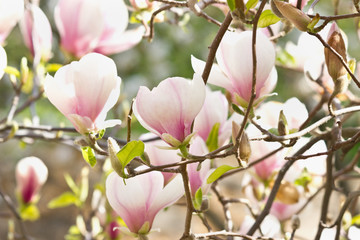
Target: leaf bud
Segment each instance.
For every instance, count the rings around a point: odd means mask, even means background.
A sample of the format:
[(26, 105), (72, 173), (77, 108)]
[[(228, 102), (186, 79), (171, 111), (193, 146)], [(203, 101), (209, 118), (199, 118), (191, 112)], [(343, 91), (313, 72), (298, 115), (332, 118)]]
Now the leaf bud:
[(109, 137), (107, 143), (108, 141), (108, 150), (111, 163), (112, 167), (117, 174), (121, 177), (125, 177), (124, 174), (122, 165), (120, 161), (117, 156), (117, 154), (120, 150), (120, 148), (116, 141), (113, 138)]
[(291, 218), (291, 225), (293, 230), (299, 229), (300, 227), (300, 219), (298, 215), (293, 215)]

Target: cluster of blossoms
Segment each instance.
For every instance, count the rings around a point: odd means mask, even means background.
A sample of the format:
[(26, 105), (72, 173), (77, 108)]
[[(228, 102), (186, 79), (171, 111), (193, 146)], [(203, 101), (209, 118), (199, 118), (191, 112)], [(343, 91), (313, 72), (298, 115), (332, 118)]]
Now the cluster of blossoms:
[[(57, 69), (54, 76), (47, 74), (40, 83), (48, 100), (67, 118), (83, 138), (79, 145), (96, 149), (97, 153), (108, 156), (113, 168), (106, 176), (104, 193), (112, 209), (125, 223), (119, 222), (113, 215), (109, 224), (109, 238), (116, 239), (117, 230), (142, 239), (151, 231), (155, 217), (163, 209), (175, 204), (178, 200), (185, 196), (188, 210), (199, 213), (207, 209), (202, 204), (210, 194), (211, 184), (219, 178), (211, 180), (218, 169), (225, 166), (232, 170), (250, 168), (239, 180), (242, 193), (253, 212), (247, 212), (237, 233), (248, 234), (255, 221), (253, 216), (259, 214), (272, 196), (272, 190), (279, 174), (287, 162), (286, 158), (293, 156), (310, 142), (310, 138), (302, 136), (292, 140), (266, 141), (262, 134), (280, 137), (301, 131), (308, 120), (309, 114), (304, 104), (294, 97), (283, 103), (266, 100), (272, 96), (278, 80), (278, 74), (275, 67), (276, 49), (266, 30), (248, 31), (227, 31), (221, 40), (208, 79), (204, 80), (202, 76), (207, 64), (194, 56), (188, 57), (194, 71), (192, 80), (177, 76), (166, 78), (151, 90), (145, 86), (140, 87), (131, 107), (136, 119), (148, 132), (139, 137), (145, 150), (128, 160), (121, 153), (130, 143), (130, 135), (126, 145), (120, 148), (117, 141), (107, 135), (108, 151), (102, 150), (95, 142), (103, 137), (103, 130), (121, 125), (121, 119), (106, 120), (108, 113), (119, 101), (122, 80), (118, 75), (115, 62), (106, 56), (126, 50), (140, 42), (145, 32), (143, 26), (127, 30), (129, 15), (126, 4), (121, 0), (59, 0), (55, 8), (54, 17), (59, 34), (61, 47), (67, 57), (79, 59)], [(323, 139), (304, 150), (304, 155), (315, 155), (308, 159), (295, 162), (282, 178), (267, 217), (259, 227), (259, 235), (264, 234), (268, 237), (283, 237), (282, 224), (300, 212), (307, 204), (310, 197), (321, 187), (326, 170), (326, 153), (328, 149)], [(0, 40), (2, 44), (11, 30), (19, 21), (25, 44), (29, 49), (34, 62), (38, 64), (46, 62), (52, 57), (52, 32), (50, 24), (44, 12), (34, 3), (24, 5), (24, 1), (16, 0), (11, 3), (5, 13), (0, 12), (0, 18), (8, 23), (0, 26)], [(314, 47), (311, 60), (302, 50), (308, 36), (303, 33), (297, 46), (287, 44), (286, 49), (298, 59), (297, 65), (309, 78), (316, 79), (321, 76), (324, 82), (322, 91), (329, 91), (328, 111), (333, 116), (332, 101), (338, 94), (346, 93), (349, 82), (348, 71), (334, 53), (320, 45)], [(16, 168), (17, 190), (22, 209), (36, 204), (40, 189), (47, 179), (48, 170), (41, 160), (34, 156), (20, 160)], [(276, 15), (289, 21), (300, 30), (307, 31), (311, 19), (301, 11), (308, 1), (304, 1), (296, 8), (298, 1), (285, 2), (273, 0), (270, 5)], [(327, 43), (338, 52), (343, 61), (347, 62), (346, 41), (335, 22), (330, 28), (323, 31), (327, 38)], [(130, 1), (136, 11), (153, 11), (156, 4), (148, 1)], [(0, 46), (0, 71), (1, 78), (7, 66), (6, 51)], [(223, 165), (215, 160), (232, 147), (236, 150), (227, 155), (230, 165)], [(357, 233), (359, 229), (353, 226), (346, 232), (349, 236)], [(326, 71), (319, 74), (319, 63), (326, 66)], [(322, 240), (335, 232), (323, 231)], [(206, 83), (222, 89), (214, 92)], [(135, 157), (138, 161), (133, 165), (129, 164)], [(253, 66), (252, 58), (256, 56), (256, 66)]]

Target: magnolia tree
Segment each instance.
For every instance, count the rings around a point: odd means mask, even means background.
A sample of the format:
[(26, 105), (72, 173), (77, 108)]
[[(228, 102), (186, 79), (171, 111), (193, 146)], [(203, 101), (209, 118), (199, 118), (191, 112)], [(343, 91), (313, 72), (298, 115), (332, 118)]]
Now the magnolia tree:
[[(51, 18), (39, 7), (39, 0), (0, 0), (0, 62), (1, 86), (11, 85), (12, 93), (0, 125), (0, 142), (17, 141), (32, 147), (31, 143), (49, 141), (71, 145), (83, 154), (82, 170), (74, 179), (66, 172), (59, 181), (66, 182), (70, 190), (46, 201), (47, 212), (74, 205), (76, 213), (65, 239), (333, 239), (360, 239), (360, 182), (359, 123), (360, 99), (356, 97), (360, 83), (356, 75), (356, 61), (348, 50), (348, 39), (338, 24), (345, 19), (353, 20), (359, 29), (360, 5), (358, 0), (349, 1), (266, 0), (202, 0), (198, 1), (146, 0), (58, 0)], [(188, 56), (188, 63), (193, 68), (192, 79), (179, 76), (165, 78), (154, 89), (139, 85), (135, 99), (127, 99), (121, 88), (129, 82), (118, 76), (116, 62), (107, 56), (128, 50), (142, 41), (152, 41), (158, 22), (182, 24), (179, 20), (185, 12), (191, 12), (191, 19), (203, 18), (217, 29), (210, 46), (198, 44), (208, 52), (206, 60), (195, 54)], [(17, 181), (14, 190), (0, 186), (0, 204), (7, 230), (2, 237), (9, 239), (42, 239), (41, 232), (32, 235), (29, 229), (42, 219), (43, 213), (39, 201), (46, 193), (42, 188), (48, 178), (56, 174), (47, 168), (52, 159), (51, 153), (47, 159), (23, 155), (12, 172)], [(14, 61), (7, 47), (7, 38), (18, 23), (24, 43), (32, 56), (10, 65)], [(281, 96), (293, 86), (282, 79), (292, 77), (276, 71), (283, 70), (303, 75), (299, 84), (306, 93), (307, 106), (294, 95), (287, 99)], [(51, 104), (66, 117), (66, 122), (58, 121), (54, 124), (38, 112), (36, 106), (42, 100), (51, 113)], [(335, 15), (322, 14), (321, 2), (325, 2)], [(294, 32), (298, 35), (297, 45), (286, 37)], [(279, 82), (286, 91), (274, 92)], [(207, 8), (220, 9), (213, 17)], [(352, 34), (350, 45), (359, 45)], [(121, 105), (126, 114), (116, 114)], [(53, 61), (60, 54), (64, 62)], [(59, 47), (52, 46), (55, 38), (59, 41)], [(31, 120), (21, 112), (28, 110)], [(172, 229), (168, 235), (161, 234), (168, 229)], [(52, 26), (47, 18), (55, 19)], [(134, 24), (127, 30), (129, 21)]]

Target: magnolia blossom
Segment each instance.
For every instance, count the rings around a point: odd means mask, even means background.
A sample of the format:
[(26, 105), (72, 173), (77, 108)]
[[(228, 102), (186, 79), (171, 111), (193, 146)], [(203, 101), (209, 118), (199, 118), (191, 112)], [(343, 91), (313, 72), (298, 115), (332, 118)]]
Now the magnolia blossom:
[[(225, 34), (219, 46), (219, 48), (216, 54), (216, 58), (219, 65), (214, 64), (211, 71), (208, 81), (210, 83), (224, 88), (232, 94), (233, 101), (239, 104), (245, 101), (248, 102), (251, 96), (252, 82), (252, 68), (252, 31), (236, 32), (229, 32), (228, 30)], [(262, 32), (258, 31), (256, 41), (257, 72), (256, 89), (256, 99), (271, 92), (275, 87), (277, 80), (277, 73), (274, 66), (275, 60), (275, 50), (273, 45), (271, 42)], [(192, 57), (192, 67), (196, 73), (202, 73), (206, 63), (193, 57)]]
[(0, 47), (0, 80), (3, 77), (5, 68), (7, 67), (7, 55), (5, 50), (1, 45)]
[(206, 88), (206, 96), (204, 104), (201, 110), (197, 116), (194, 123), (194, 131), (205, 141), (207, 140), (212, 129), (216, 123), (219, 123), (218, 145), (223, 146), (229, 139), (231, 135), (231, 120), (227, 121), (228, 111), (228, 102), (224, 94), (221, 93), (221, 91), (216, 91), (212, 92), (209, 88)]
[(26, 45), (30, 50), (32, 55), (36, 58), (41, 58), (46, 61), (51, 58), (52, 54), (51, 52), (52, 44), (52, 30), (49, 21), (43, 11), (37, 6), (33, 4), (30, 4), (28, 10), (27, 8), (25, 12), (20, 24), (21, 31)]
[(191, 125), (194, 119), (201, 109), (205, 98), (205, 86), (203, 81), (199, 75), (195, 74), (192, 81), (179, 77), (167, 78), (151, 91), (147, 87), (141, 86), (137, 94), (133, 107), (135, 116), (144, 128), (159, 136), (170, 145), (177, 147), (183, 143), (191, 133)]
[(303, 196), (297, 203), (289, 204), (283, 203), (280, 201), (274, 201), (270, 210), (270, 213), (276, 217), (279, 221), (283, 221), (288, 219), (292, 217), (297, 211), (301, 209), (306, 202), (306, 200)]
[(44, 87), (45, 93), (52, 104), (71, 121), (74, 126), (79, 133), (84, 134), (91, 132), (96, 132), (102, 129), (122, 123), (120, 120), (111, 120), (105, 121), (106, 116), (108, 111), (114, 106), (118, 99), (120, 92), (120, 87), (121, 79), (117, 75), (116, 64), (109, 58), (97, 53), (91, 53), (86, 55), (79, 61), (75, 61), (67, 65), (60, 68), (56, 73), (54, 77), (47, 75), (45, 80)]
[[(178, 151), (170, 149), (166, 149), (162, 148), (168, 146), (168, 144), (161, 139), (153, 141), (145, 142), (145, 151), (147, 154), (149, 158), (151, 164), (155, 166), (175, 163), (181, 161), (181, 157), (178, 155)], [(164, 178), (165, 186), (175, 175), (175, 173), (166, 172), (162, 172)], [(145, 134), (141, 135), (139, 139), (143, 141), (151, 138), (156, 137), (156, 135), (151, 133), (147, 133), (149, 134)]]
[[(206, 160), (201, 163), (201, 167), (200, 170), (198, 169), (199, 163), (192, 163), (187, 165), (187, 170), (189, 178), (190, 186), (192, 195), (195, 196), (196, 191), (200, 188), (202, 189), (202, 194), (205, 195), (209, 190), (210, 184), (207, 184), (207, 179), (214, 170), (210, 169), (211, 165), (209, 160)], [(196, 136), (190, 146), (189, 152), (192, 154), (197, 155), (203, 155), (208, 153), (208, 151), (205, 143), (202, 138)]]
[[(263, 235), (270, 238), (274, 238), (281, 237), (281, 227), (280, 223), (276, 217), (270, 214), (266, 216), (260, 226), (261, 232)], [(253, 218), (246, 214), (240, 228), (239, 233), (244, 234), (246, 234), (250, 228), (251, 228), (255, 221)], [(261, 235), (260, 234), (259, 230), (254, 234), (259, 235)], [(243, 238), (241, 238), (235, 237), (234, 239), (238, 240)]]
[(24, 0), (0, 0), (0, 44), (4, 44), (3, 43), (8, 35), (16, 24), (21, 18), (24, 12)]
[[(310, 1), (308, 0), (302, 0), (301, 4), (300, 9), (303, 9), (305, 5)], [(296, 7), (297, 5), (298, 0), (290, 0), (289, 3), (290, 3), (294, 6)]]
[(184, 193), (184, 190), (181, 175), (178, 175), (164, 187), (164, 180), (163, 175), (159, 172), (151, 172), (144, 174), (125, 180), (120, 177), (113, 171), (108, 177), (106, 181), (106, 195), (111, 206), (115, 211), (125, 222), (129, 230), (133, 233), (142, 235), (147, 234), (150, 230), (155, 217), (158, 212), (164, 208), (169, 206), (176, 202)]
[(16, 173), (17, 189), (20, 194), (21, 199), (24, 204), (29, 203), (34, 200), (34, 196), (35, 197), (39, 191), (42, 185), (46, 182), (48, 175), (48, 170), (44, 163), (40, 159), (36, 157), (28, 157), (20, 160), (17, 164), (16, 169)]
[(81, 57), (85, 54), (93, 51), (104, 54), (114, 54), (128, 49), (140, 42), (144, 31), (142, 27), (133, 30), (125, 31), (128, 24), (128, 12), (125, 3), (121, 0), (60, 0), (55, 9), (55, 21), (61, 37), (61, 46), (69, 53), (77, 57)]

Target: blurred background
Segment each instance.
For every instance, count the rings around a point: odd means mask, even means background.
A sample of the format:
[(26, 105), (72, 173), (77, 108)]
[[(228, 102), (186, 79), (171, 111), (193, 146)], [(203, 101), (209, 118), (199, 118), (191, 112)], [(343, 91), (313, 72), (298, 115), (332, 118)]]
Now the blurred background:
[[(179, 8), (179, 12), (183, 11), (179, 19), (171, 12), (166, 13), (164, 23), (155, 23), (155, 35), (152, 43), (144, 39), (136, 47), (121, 53), (110, 56), (117, 64), (118, 74), (122, 79), (121, 94), (118, 106), (108, 116), (108, 120), (113, 116), (123, 117), (129, 108), (131, 100), (137, 93), (139, 86), (144, 85), (151, 89), (167, 77), (177, 76), (192, 78), (193, 72), (190, 60), (191, 54), (205, 61), (207, 57), (209, 47), (219, 27), (191, 13)], [(26, 222), (25, 226), (30, 235), (37, 239), (45, 240), (50, 239), (64, 239), (71, 225), (75, 224), (78, 209), (73, 206), (55, 209), (50, 209), (46, 206), (50, 200), (64, 192), (69, 190), (64, 179), (64, 173), (68, 173), (75, 179), (79, 179), (79, 174), (82, 168), (87, 165), (78, 149), (70, 145), (40, 140), (25, 140), (13, 139), (0, 145), (0, 188), (2, 192), (8, 195), (15, 201), (15, 164), (22, 158), (29, 156), (36, 156), (43, 160), (49, 169), (49, 177), (41, 192), (41, 197), (38, 204), (41, 214), (41, 218), (34, 222)], [(269, 99), (283, 102), (292, 97), (296, 97), (306, 104), (309, 110), (316, 104), (315, 99), (309, 96), (310, 89), (302, 71), (285, 67), (278, 61), (278, 83), (275, 91), (279, 94)], [(169, 227), (163, 229), (163, 234), (150, 235), (152, 239), (176, 239), (170, 236), (178, 237), (182, 234), (185, 212), (182, 206), (174, 206), (168, 210), (171, 214), (161, 213), (156, 220), (154, 228), (161, 226), (166, 223)], [(30, 59), (30, 51), (25, 47), (18, 25), (11, 33), (7, 39), (4, 47), (8, 56), (8, 65), (18, 68), (22, 57), (26, 55)], [(71, 126), (70, 122), (44, 97), (36, 103), (36, 109), (41, 125), (64, 126)], [(338, 21), (339, 27), (345, 32), (348, 38), (348, 54), (353, 58), (360, 61), (360, 51), (358, 29), (358, 22), (355, 18)], [(50, 20), (53, 31), (53, 51), (54, 55), (50, 62), (65, 64), (66, 60), (59, 47), (59, 36), (53, 18), (54, 10), (57, 0), (41, 0), (40, 6)], [(0, 118), (5, 117), (10, 108), (13, 92), (9, 79), (6, 75), (0, 82)], [(238, 184), (241, 180), (237, 176), (226, 181), (224, 192), (230, 196), (239, 194)], [(278, 51), (285, 47), (288, 40), (297, 43), (300, 32), (294, 28), (286, 37), (278, 39)], [(314, 10), (322, 15), (334, 15), (333, 8), (331, 1), (321, 1)], [(90, 189), (101, 180), (101, 163), (89, 172)], [(215, 221), (211, 223), (215, 227), (221, 227), (222, 217), (220, 210), (215, 207), (208, 215)], [(340, 0), (339, 15), (353, 12), (351, 0)], [(208, 7), (205, 13), (222, 22), (224, 16), (223, 12), (214, 7)], [(7, 239), (8, 226), (6, 218), (0, 217), (0, 239)], [(126, 139), (126, 129), (122, 127), (110, 130), (107, 134), (122, 139)], [(31, 112), (27, 109), (14, 118), (21, 123), (25, 119), (31, 119)], [(133, 132), (133, 140), (146, 131), (135, 122)], [(0, 198), (0, 213), (9, 214), (9, 210)], [(202, 227), (194, 224), (195, 231), (205, 231)], [(353, 123), (359, 125), (360, 118), (354, 117)], [(353, 84), (352, 89), (355, 94), (360, 93)], [(27, 94), (23, 94), (20, 101), (25, 102)], [(240, 208), (239, 215), (234, 217), (241, 219)], [(213, 204), (218, 204), (215, 199)]]

